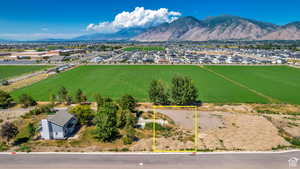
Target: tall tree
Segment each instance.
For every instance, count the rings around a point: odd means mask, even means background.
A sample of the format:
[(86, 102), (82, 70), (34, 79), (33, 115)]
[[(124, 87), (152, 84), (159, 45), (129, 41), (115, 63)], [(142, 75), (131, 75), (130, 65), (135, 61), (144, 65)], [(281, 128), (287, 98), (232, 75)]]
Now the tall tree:
[(118, 109), (116, 105), (112, 102), (110, 101), (106, 101), (108, 102), (104, 102), (100, 109), (96, 114), (95, 118), (96, 126), (97, 136), (100, 141), (105, 142), (109, 141), (114, 140), (118, 132), (116, 122), (117, 122), (116, 117), (117, 109)]
[(1, 127), (1, 130), (0, 131), (1, 137), (5, 138), (7, 141), (8, 142), (13, 138), (19, 133), (18, 129), (14, 124), (10, 122), (8, 122), (4, 123)]
[(94, 96), (94, 100), (96, 101), (97, 105), (97, 112), (103, 104), (104, 102), (104, 98), (98, 93), (97, 92)]
[(75, 97), (75, 102), (78, 103), (82, 103), (87, 101), (87, 99), (86, 95), (84, 95), (83, 91), (80, 89), (79, 88), (76, 92)]
[(172, 97), (174, 104), (181, 105), (187, 105), (194, 104), (197, 100), (198, 95), (198, 91), (195, 86), (192, 82), (191, 78), (184, 76), (175, 76), (172, 80)]
[(169, 100), (169, 95), (167, 91), (164, 86), (163, 82), (158, 80), (154, 80), (150, 83), (150, 87), (148, 92), (150, 101), (157, 105), (160, 104), (165, 105), (170, 103)]
[(0, 108), (6, 108), (10, 106), (12, 104), (13, 100), (12, 98), (8, 93), (1, 90), (0, 91)]
[(61, 103), (66, 102), (67, 102), (68, 98), (68, 91), (63, 85), (59, 90), (57, 95), (58, 99)]

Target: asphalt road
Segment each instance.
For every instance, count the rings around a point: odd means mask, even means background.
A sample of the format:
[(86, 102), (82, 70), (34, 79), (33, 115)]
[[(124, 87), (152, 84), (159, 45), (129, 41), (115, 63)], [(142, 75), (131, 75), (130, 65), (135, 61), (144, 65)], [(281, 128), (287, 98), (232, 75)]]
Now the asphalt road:
[[(187, 154), (138, 154), (140, 155), (132, 154), (118, 154), (114, 155), (110, 154), (35, 154), (0, 155), (0, 169), (76, 169), (150, 169), (201, 169), (205, 168), (214, 169), (288, 169), (289, 165), (288, 160), (293, 157), (300, 158), (300, 152), (291, 152), (289, 153), (263, 153), (255, 154), (257, 153), (229, 154), (204, 154), (198, 153), (197, 155)], [(300, 164), (298, 166), (294, 168), (300, 168)]]

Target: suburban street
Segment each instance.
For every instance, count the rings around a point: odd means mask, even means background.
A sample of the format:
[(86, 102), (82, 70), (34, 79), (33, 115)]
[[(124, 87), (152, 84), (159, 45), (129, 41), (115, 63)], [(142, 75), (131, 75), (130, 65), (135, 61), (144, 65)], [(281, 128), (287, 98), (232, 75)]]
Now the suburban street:
[[(138, 154), (109, 154), (111, 153), (95, 154), (62, 154), (58, 153), (48, 154), (43, 153), (39, 154), (38, 153), (30, 154), (18, 154), (14, 155), (10, 154), (0, 154), (0, 169), (25, 169), (29, 168), (38, 169), (44, 168), (51, 169), (70, 169), (68, 168), (77, 169), (93, 168), (114, 169), (166, 169), (196, 169), (200, 168), (221, 169), (282, 169), (289, 168), (288, 160), (293, 157), (300, 158), (300, 151), (295, 152), (279, 153), (203, 153), (199, 153), (195, 155), (185, 153), (181, 154), (144, 154), (146, 153)], [(292, 168), (300, 168), (299, 165)]]

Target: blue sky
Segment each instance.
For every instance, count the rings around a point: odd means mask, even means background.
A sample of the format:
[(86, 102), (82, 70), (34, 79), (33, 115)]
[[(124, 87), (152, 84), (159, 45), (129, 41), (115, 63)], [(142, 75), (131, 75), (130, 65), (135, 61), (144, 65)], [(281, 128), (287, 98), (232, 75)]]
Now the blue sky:
[[(106, 21), (111, 22), (104, 25), (109, 29), (116, 15), (124, 11), (132, 12), (137, 7), (144, 7), (145, 10), (149, 9), (153, 10), (157, 10), (164, 7), (170, 11), (181, 13), (181, 16), (193, 16), (199, 19), (202, 19), (208, 16), (214, 16), (222, 14), (229, 14), (279, 24), (285, 24), (294, 21), (300, 21), (300, 11), (299, 13), (300, 4), (300, 0), (252, 0), (250, 1), (242, 0), (169, 0), (1, 0), (0, 11), (0, 38), (21, 39), (36, 39), (52, 37), (63, 38), (67, 38), (102, 30), (97, 24)], [(95, 24), (91, 31), (85, 30), (89, 24)], [(122, 29), (124, 26), (118, 27), (116, 30)], [(171, 20), (172, 16), (166, 20)], [(172, 14), (167, 13), (168, 16)]]

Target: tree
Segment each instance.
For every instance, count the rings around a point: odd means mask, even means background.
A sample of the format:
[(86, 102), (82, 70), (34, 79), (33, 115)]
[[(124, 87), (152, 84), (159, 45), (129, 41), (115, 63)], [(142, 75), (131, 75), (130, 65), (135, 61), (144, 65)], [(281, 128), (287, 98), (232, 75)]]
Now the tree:
[(117, 112), (117, 127), (120, 128), (124, 128), (126, 124), (126, 114), (129, 113), (127, 112), (132, 113), (128, 110), (119, 109)]
[(76, 91), (75, 98), (75, 102), (78, 103), (82, 103), (87, 101), (87, 97), (86, 97), (81, 89), (79, 89)]
[(61, 102), (59, 103), (67, 102), (68, 98), (68, 92), (66, 88), (62, 86), (59, 90), (58, 93), (57, 98), (58, 96), (58, 100)]
[(135, 109), (137, 105), (137, 100), (132, 96), (127, 94), (123, 96), (122, 96), (120, 100), (119, 101), (119, 107), (120, 105), (121, 109), (126, 110), (128, 110), (132, 112), (135, 112)]
[(50, 101), (52, 106), (53, 105), (54, 106), (57, 100), (57, 96), (55, 94), (51, 94), (50, 97)]
[(134, 128), (137, 122), (137, 120), (135, 114), (131, 112), (126, 112), (125, 116), (126, 120), (126, 122), (125, 127), (128, 128), (130, 127)]
[(109, 141), (114, 140), (118, 132), (116, 124), (116, 118), (117, 106), (112, 102), (108, 102), (104, 102), (104, 103), (96, 114), (95, 119), (96, 126), (97, 136), (100, 141), (105, 142)]
[(37, 103), (32, 97), (27, 94), (21, 94), (23, 95), (19, 96), (19, 103), (22, 104), (22, 107), (25, 108), (32, 106), (38, 105), (37, 104)]
[(10, 106), (12, 104), (13, 100), (11, 96), (7, 93), (1, 90), (0, 91), (0, 108), (6, 108)]
[(97, 104), (97, 112), (101, 106), (102, 106), (104, 102), (104, 98), (98, 93), (94, 95), (94, 98)]
[(78, 105), (74, 107), (69, 111), (69, 113), (74, 114), (79, 121), (80, 124), (83, 125), (89, 125), (91, 124), (94, 117), (95, 117), (95, 113), (94, 112), (90, 107), (89, 105)]
[(4, 123), (1, 127), (0, 134), (1, 132), (1, 137), (5, 138), (7, 141), (8, 143), (12, 138), (17, 137), (15, 136), (19, 133), (18, 129), (14, 124), (10, 122), (8, 122)]
[(169, 95), (166, 90), (162, 81), (154, 80), (153, 80), (150, 85), (150, 87), (148, 93), (149, 94), (149, 98), (151, 101), (152, 102), (157, 105), (157, 104), (161, 104), (164, 105), (169, 104)]
[(192, 81), (189, 77), (179, 76), (175, 76), (172, 80), (172, 85), (173, 83), (172, 90), (172, 97), (174, 104), (181, 105), (185, 105), (194, 104), (197, 100), (198, 95), (198, 91), (192, 82)]

